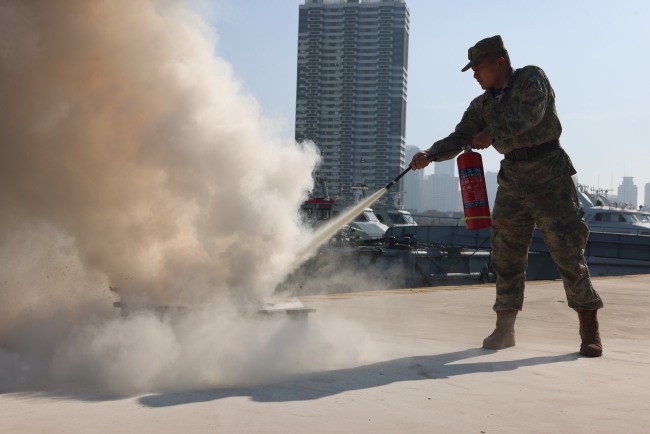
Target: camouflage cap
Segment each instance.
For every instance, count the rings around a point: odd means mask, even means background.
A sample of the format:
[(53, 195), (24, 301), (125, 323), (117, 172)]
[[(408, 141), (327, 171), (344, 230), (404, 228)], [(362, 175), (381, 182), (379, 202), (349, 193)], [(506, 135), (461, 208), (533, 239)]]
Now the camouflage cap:
[(468, 55), (469, 63), (460, 71), (465, 72), (487, 55), (496, 53), (507, 52), (504, 46), (503, 41), (500, 35), (497, 35), (492, 37), (481, 40), (468, 50)]

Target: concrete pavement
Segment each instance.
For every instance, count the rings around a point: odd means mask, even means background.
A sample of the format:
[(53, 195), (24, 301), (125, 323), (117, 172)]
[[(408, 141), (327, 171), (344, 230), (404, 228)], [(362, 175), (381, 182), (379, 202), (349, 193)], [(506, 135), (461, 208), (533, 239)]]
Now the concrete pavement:
[(528, 282), (524, 310), (517, 318), (515, 347), (499, 352), (480, 349), (481, 340), (493, 330), (495, 317), (491, 309), (494, 297), (493, 285), (396, 290), (304, 297), (303, 304), (318, 309), (313, 315), (338, 315), (362, 326), (377, 350), (375, 357), (348, 368), (297, 375), (270, 384), (235, 388), (223, 388), (119, 398), (35, 391), (0, 394), (0, 432), (7, 433), (204, 433), (628, 433), (650, 433), (650, 275), (593, 279), (606, 307), (599, 314), (605, 356), (595, 359), (579, 357), (578, 315), (567, 307), (561, 281)]

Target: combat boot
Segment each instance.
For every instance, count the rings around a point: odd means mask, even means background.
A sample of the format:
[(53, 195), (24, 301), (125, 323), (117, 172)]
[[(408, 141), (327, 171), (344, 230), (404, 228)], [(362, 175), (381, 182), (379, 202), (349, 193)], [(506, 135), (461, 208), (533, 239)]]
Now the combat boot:
[(496, 311), (497, 315), (496, 328), (491, 335), (484, 339), (483, 344), (483, 348), (496, 350), (508, 348), (515, 345), (515, 341), (514, 324), (518, 310), (514, 309), (502, 310)]
[(580, 336), (582, 341), (580, 349), (580, 354), (587, 357), (598, 357), (602, 356), (602, 346), (599, 334), (599, 326), (597, 318), (597, 310), (584, 310), (578, 312), (580, 323)]

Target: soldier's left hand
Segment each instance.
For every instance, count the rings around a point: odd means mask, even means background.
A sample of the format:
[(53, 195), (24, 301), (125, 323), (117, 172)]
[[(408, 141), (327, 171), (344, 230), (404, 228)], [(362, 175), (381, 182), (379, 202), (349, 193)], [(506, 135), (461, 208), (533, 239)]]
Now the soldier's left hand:
[(493, 139), (490, 134), (485, 130), (476, 135), (473, 139), (472, 144), (472, 148), (477, 149), (483, 149), (487, 148), (492, 145)]

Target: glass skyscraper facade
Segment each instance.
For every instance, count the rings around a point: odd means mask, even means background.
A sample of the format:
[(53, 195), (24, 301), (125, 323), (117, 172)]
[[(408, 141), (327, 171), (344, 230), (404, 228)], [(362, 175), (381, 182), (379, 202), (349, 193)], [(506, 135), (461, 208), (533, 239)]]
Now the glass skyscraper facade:
[(405, 168), (405, 137), (409, 20), (409, 13), (405, 0), (306, 0), (299, 8), (299, 25), (295, 136), (297, 141), (313, 140), (321, 151), (322, 161), (318, 174), (326, 178), (330, 192), (339, 202), (353, 201), (353, 186), (365, 185), (371, 193), (384, 186)]

